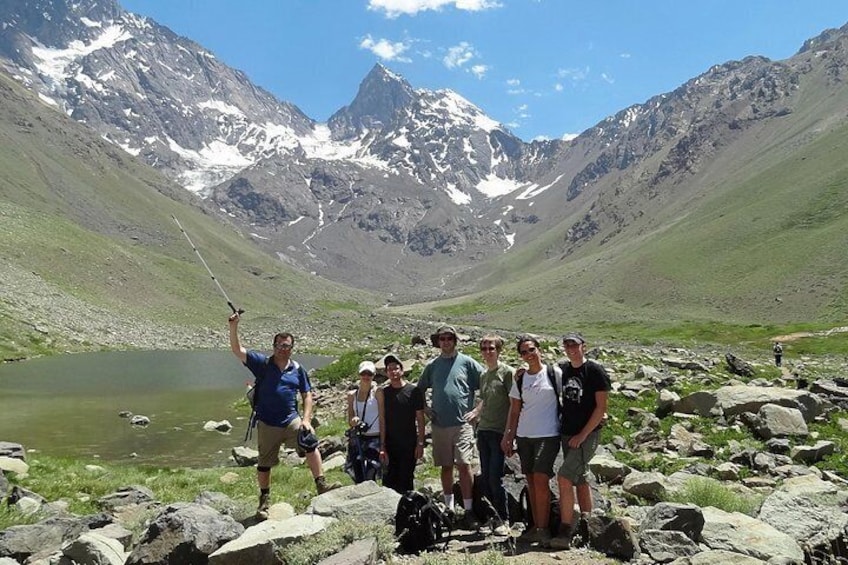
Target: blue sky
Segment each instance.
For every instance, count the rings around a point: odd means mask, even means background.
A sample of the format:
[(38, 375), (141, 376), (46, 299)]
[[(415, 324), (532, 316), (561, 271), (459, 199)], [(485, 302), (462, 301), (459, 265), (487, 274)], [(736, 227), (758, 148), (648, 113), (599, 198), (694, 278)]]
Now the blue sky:
[(755, 54), (779, 61), (795, 54), (804, 41), (826, 29), (848, 24), (848, 3), (844, 0), (692, 0), (242, 0), (118, 0), (125, 9), (149, 17), (204, 46), (229, 65), (245, 72), (252, 81), (322, 122), (353, 99), (362, 79), (377, 61), (406, 78), (416, 88), (453, 89), (523, 139), (554, 138), (580, 132), (628, 106), (673, 89), (717, 64)]

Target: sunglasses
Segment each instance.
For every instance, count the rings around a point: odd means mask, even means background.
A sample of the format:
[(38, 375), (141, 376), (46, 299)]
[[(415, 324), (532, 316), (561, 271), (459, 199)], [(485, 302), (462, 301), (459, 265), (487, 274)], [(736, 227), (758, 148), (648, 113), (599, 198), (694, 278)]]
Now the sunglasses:
[(293, 348), (293, 345), (288, 343), (279, 343), (281, 344), (276, 344), (275, 343), (274, 348), (280, 350), (289, 350)]
[(480, 349), (483, 352), (490, 352), (495, 351), (498, 349), (496, 347), (492, 346), (481, 346)]
[(450, 335), (440, 335), (438, 338), (439, 341), (454, 341), (454, 336)]
[(538, 350), (534, 347), (530, 347), (528, 348), (523, 350), (519, 352), (521, 356), (534, 353)]

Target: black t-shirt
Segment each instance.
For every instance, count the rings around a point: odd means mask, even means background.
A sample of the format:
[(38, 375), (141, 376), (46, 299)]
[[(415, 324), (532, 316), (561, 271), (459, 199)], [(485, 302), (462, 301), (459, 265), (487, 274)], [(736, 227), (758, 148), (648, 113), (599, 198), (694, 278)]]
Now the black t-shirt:
[(392, 446), (413, 446), (417, 443), (416, 411), (424, 409), (425, 405), (423, 391), (412, 384), (408, 383), (402, 387), (398, 388), (387, 386), (383, 389), (387, 447)]
[(573, 368), (569, 362), (562, 363), (560, 367), (563, 373), (562, 403), (561, 418), (561, 434), (567, 436), (575, 435), (582, 430), (597, 405), (594, 393), (601, 391), (609, 391), (611, 387), (610, 378), (603, 366), (596, 362), (588, 360), (578, 368)]

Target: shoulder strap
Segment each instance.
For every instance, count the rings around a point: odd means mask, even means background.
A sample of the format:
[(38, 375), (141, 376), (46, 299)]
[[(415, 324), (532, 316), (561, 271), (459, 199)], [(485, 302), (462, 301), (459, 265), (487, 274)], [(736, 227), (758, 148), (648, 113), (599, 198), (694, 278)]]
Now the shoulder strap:
[(559, 417), (561, 410), (561, 400), (560, 396), (561, 392), (557, 386), (556, 380), (556, 376), (553, 364), (546, 364), (546, 371), (551, 385), (555, 393), (557, 406), (557, 416)]

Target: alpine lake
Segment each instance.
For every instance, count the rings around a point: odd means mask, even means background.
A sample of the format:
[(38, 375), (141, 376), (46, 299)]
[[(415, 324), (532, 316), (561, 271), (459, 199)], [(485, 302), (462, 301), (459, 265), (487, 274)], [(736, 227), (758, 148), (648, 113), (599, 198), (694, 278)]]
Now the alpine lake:
[[(0, 441), (19, 442), (26, 449), (55, 456), (170, 467), (214, 467), (228, 465), (232, 448), (243, 444), (249, 416), (248, 404), (239, 402), (254, 377), (229, 351), (116, 351), (53, 356), (0, 364)], [(331, 363), (332, 357), (295, 354), (294, 358), (309, 370)], [(228, 420), (234, 427), (227, 433), (203, 430), (205, 422)], [(151, 423), (145, 427), (130, 425), (130, 419), (120, 416), (121, 411), (148, 417)], [(255, 433), (247, 445), (255, 446)]]

